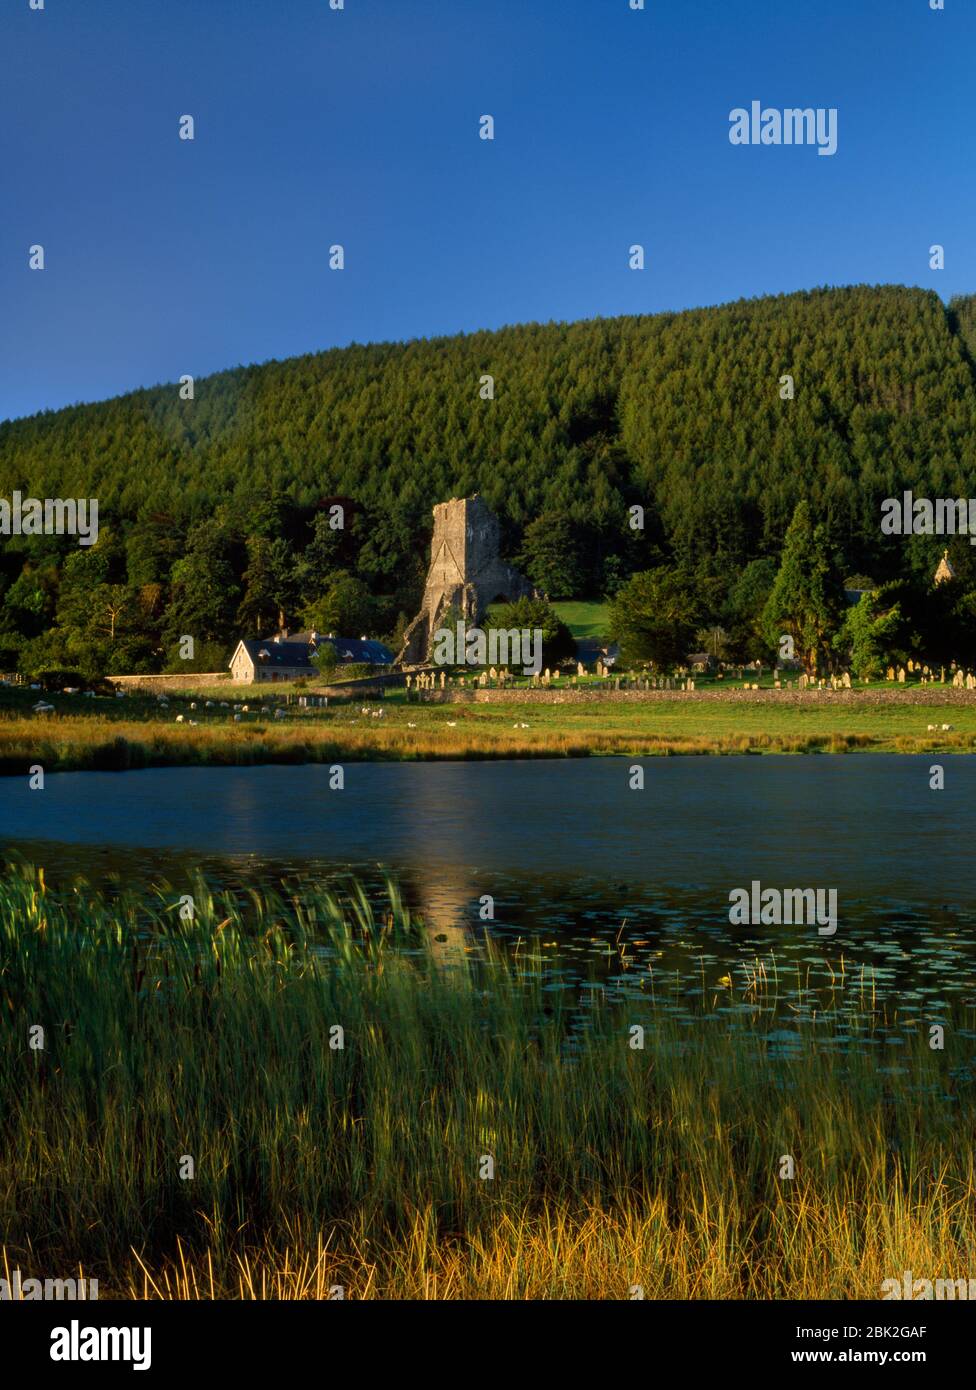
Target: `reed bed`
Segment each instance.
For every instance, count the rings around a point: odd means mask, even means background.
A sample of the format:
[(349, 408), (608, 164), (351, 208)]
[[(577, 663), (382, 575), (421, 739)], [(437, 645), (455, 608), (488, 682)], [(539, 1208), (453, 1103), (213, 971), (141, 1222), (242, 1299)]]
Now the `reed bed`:
[[(769, 1035), (770, 976), (757, 973), (740, 1009), (722, 1013), (706, 1001), (693, 1029), (661, 1010), (649, 968), (633, 1000), (614, 1004), (590, 981), (551, 991), (531, 962), (506, 959), (482, 939), (440, 954), (390, 886), (390, 902), (378, 913), (358, 888), (341, 898), (314, 886), (290, 898), (265, 892), (215, 896), (200, 882), (189, 922), (169, 888), (110, 899), (84, 886), (54, 893), (38, 869), (17, 868), (0, 884), (0, 1240), (8, 1266), (39, 1277), (99, 1276), (101, 1295), (182, 1298), (373, 1298), (627, 1298), (638, 1284), (648, 1298), (877, 1298), (884, 1277), (968, 1275), (976, 1240), (972, 1008), (947, 1020), (945, 1052), (931, 1051), (923, 1019), (888, 1066), (870, 1002), (845, 1024), (850, 1045), (832, 1046), (822, 1023), (792, 1023), (799, 1044), (783, 1052)], [(632, 1024), (646, 1027), (643, 1050), (630, 1047)], [(794, 1157), (795, 1177), (780, 1177), (782, 1156)], [(43, 1027), (43, 1049), (29, 1047), (31, 1027)]]

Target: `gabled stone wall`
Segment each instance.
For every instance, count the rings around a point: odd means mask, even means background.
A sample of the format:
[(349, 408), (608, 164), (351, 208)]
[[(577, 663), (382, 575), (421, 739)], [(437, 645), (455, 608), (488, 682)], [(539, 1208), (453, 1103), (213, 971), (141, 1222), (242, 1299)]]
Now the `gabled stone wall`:
[(432, 635), (453, 606), (469, 624), (478, 625), (490, 604), (499, 597), (509, 600), (535, 595), (536, 591), (526, 578), (499, 558), (500, 526), (497, 518), (479, 495), (452, 500), (433, 507), (434, 526), (430, 562), (421, 610), (407, 630), (396, 665), (418, 665), (428, 660)]

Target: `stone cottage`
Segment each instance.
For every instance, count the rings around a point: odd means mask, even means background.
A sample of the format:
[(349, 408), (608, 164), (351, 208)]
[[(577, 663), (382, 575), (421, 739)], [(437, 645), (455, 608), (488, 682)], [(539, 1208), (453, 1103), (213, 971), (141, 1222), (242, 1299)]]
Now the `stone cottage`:
[(233, 683), (284, 682), (318, 677), (318, 669), (311, 658), (324, 642), (335, 647), (338, 665), (364, 664), (374, 666), (388, 666), (393, 664), (393, 653), (380, 642), (365, 638), (355, 639), (337, 637), (312, 631), (289, 635), (287, 631), (266, 639), (240, 640), (229, 663)]

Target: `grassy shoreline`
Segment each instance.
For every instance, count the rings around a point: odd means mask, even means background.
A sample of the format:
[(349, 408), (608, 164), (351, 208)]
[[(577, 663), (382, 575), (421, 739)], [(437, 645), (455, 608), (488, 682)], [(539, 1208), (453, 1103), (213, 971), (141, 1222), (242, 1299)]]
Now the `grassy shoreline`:
[[(0, 883), (0, 1006), (9, 1024), (0, 1040), (0, 1144), (15, 1159), (0, 1171), (0, 1263), (27, 1276), (78, 1271), (100, 1279), (100, 1298), (326, 1297), (337, 1284), (352, 1298), (626, 1298), (637, 1283), (649, 1298), (878, 1298), (882, 1280), (905, 1270), (964, 1271), (976, 1239), (976, 1170), (971, 1149), (957, 1138), (973, 1131), (972, 1003), (951, 1011), (944, 1053), (930, 1050), (926, 1023), (906, 1014), (897, 1069), (885, 1064), (881, 1013), (849, 973), (842, 1003), (824, 1011), (776, 971), (756, 970), (736, 988), (737, 1010), (715, 1012), (721, 984), (712, 979), (692, 1031), (657, 1004), (669, 987), (649, 959), (634, 963), (634, 994), (619, 1005), (585, 985), (547, 992), (535, 963), (504, 960), (483, 940), (440, 958), (395, 895), (376, 918), (362, 894), (341, 902), (316, 888), (290, 899), (255, 893), (246, 904), (196, 888), (194, 922), (181, 923), (174, 890), (109, 902), (88, 888), (55, 894), (38, 871), (26, 868)], [(790, 1047), (775, 1030), (775, 1009), (790, 1017)], [(27, 1048), (29, 1027), (45, 1027), (43, 1050)], [(630, 1047), (632, 1024), (646, 1026), (644, 1050)], [(782, 1155), (794, 1156), (795, 1178), (780, 1178)], [(179, 1175), (186, 1155), (195, 1160), (192, 1179)], [(494, 1158), (494, 1178), (483, 1178), (483, 1156)]]
[(959, 754), (976, 752), (976, 702), (942, 705), (907, 701), (783, 704), (684, 699), (637, 702), (424, 704), (408, 703), (400, 693), (379, 700), (302, 710), (292, 703), (279, 719), (244, 696), (236, 722), (234, 705), (208, 707), (199, 696), (170, 696), (165, 706), (150, 697), (85, 701), (79, 698), (52, 694), (53, 714), (35, 714), (30, 707), (37, 695), (0, 693), (0, 775), (25, 776), (37, 764), (46, 771), (127, 770), (156, 767), (409, 761), (773, 754), (783, 755), (864, 753)]

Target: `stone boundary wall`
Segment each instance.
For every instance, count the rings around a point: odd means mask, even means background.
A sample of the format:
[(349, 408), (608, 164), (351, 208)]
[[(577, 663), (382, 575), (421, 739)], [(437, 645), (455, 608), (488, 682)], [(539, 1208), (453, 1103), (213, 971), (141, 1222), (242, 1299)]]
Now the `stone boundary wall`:
[(231, 684), (229, 671), (212, 673), (156, 674), (107, 676), (105, 681), (117, 689), (154, 691), (187, 689), (211, 687), (219, 683)]
[(424, 703), (571, 704), (689, 702), (743, 703), (802, 706), (836, 705), (869, 707), (884, 706), (955, 706), (976, 704), (976, 692), (949, 686), (927, 685), (909, 690), (786, 690), (766, 689), (755, 691), (729, 689), (700, 691), (654, 690), (506, 689), (479, 688), (468, 690), (451, 689), (411, 692), (411, 702)]
[[(308, 686), (307, 690), (299, 693), (336, 699), (345, 697), (356, 698), (369, 693), (383, 694), (387, 688), (405, 686), (405, 676), (400, 672), (383, 675), (367, 677), (331, 685)], [(267, 688), (263, 684), (258, 688), (263, 691)]]
[[(119, 690), (143, 690), (149, 692), (191, 690), (223, 685), (240, 701), (256, 700), (282, 693), (279, 685), (271, 682), (237, 683), (230, 680), (230, 672), (212, 673), (160, 674), (108, 676), (105, 681)], [(367, 693), (382, 693), (385, 687), (403, 685), (405, 678), (401, 673), (391, 673), (329, 685), (308, 685), (307, 689), (298, 693), (335, 698), (355, 698)], [(296, 692), (292, 689), (285, 693), (293, 698)]]

